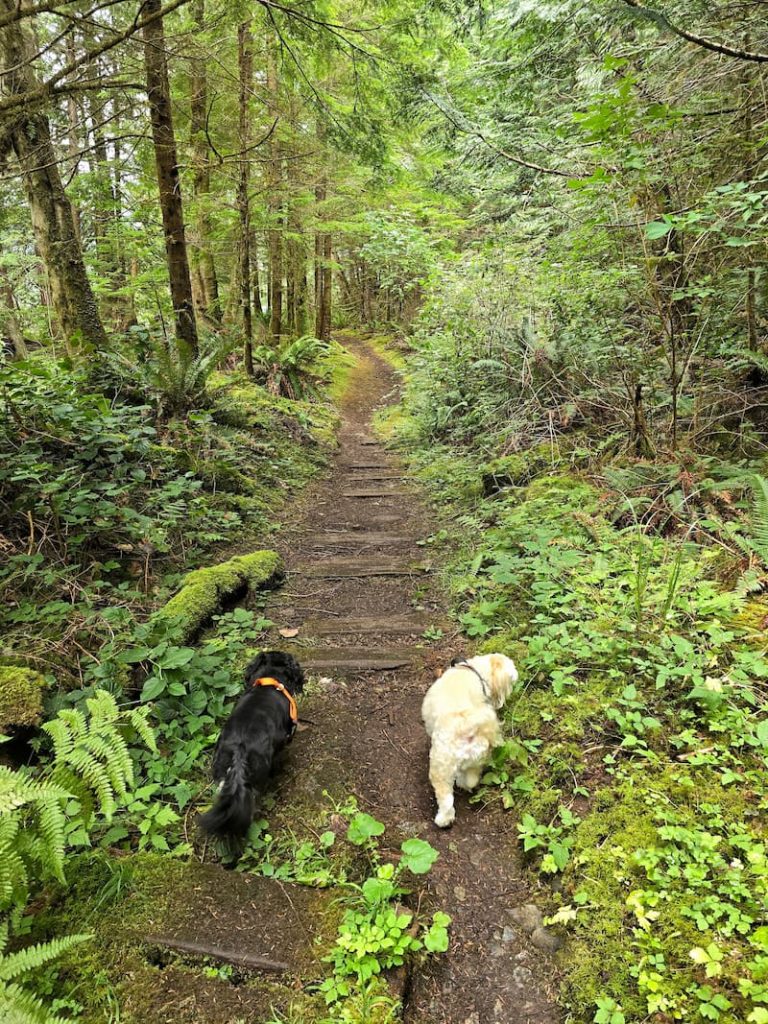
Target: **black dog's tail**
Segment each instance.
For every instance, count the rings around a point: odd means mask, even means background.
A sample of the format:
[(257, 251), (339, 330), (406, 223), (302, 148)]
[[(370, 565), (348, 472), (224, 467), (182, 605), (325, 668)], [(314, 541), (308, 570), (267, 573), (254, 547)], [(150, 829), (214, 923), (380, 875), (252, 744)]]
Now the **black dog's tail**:
[(232, 750), (231, 759), (222, 787), (211, 810), (200, 817), (200, 824), (205, 831), (222, 839), (237, 843), (244, 841), (253, 817), (254, 805), (252, 792), (248, 783), (247, 756), (243, 748), (238, 746)]

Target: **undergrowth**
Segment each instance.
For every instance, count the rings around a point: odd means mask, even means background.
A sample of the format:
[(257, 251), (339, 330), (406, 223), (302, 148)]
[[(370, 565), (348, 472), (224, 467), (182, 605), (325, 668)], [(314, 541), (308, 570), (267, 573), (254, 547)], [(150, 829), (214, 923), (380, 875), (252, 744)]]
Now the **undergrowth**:
[[(181, 592), (196, 599), (209, 581), (215, 600), (203, 609), (169, 601), (186, 568), (221, 559), (221, 548), (243, 552), (262, 547), (285, 501), (323, 465), (334, 438), (337, 415), (326, 394), (342, 387), (351, 361), (338, 346), (319, 344), (291, 352), (288, 386), (262, 386), (239, 373), (215, 369), (220, 353), (177, 363), (131, 349), (132, 360), (113, 352), (86, 368), (42, 358), (0, 365), (0, 587), (3, 598), (0, 688), (0, 720), (14, 742), (8, 764), (31, 763), (16, 770), (3, 765), (0, 775), (0, 1016), (28, 1024), (76, 1019), (100, 1003), (102, 988), (95, 977), (92, 996), (61, 995), (56, 965), (70, 956), (89, 962), (82, 928), (63, 938), (73, 864), (86, 875), (119, 856), (128, 876), (133, 860), (152, 853), (183, 859), (193, 850), (189, 825), (195, 803), (205, 799), (207, 756), (228, 705), (242, 687), (242, 666), (270, 624), (255, 606), (222, 610), (223, 601), (275, 574), (280, 561), (272, 551), (260, 551), (186, 577), (199, 586)], [(45, 908), (50, 899), (56, 906), (39, 927), (28, 907)], [(192, 645), (215, 611), (211, 632)], [(124, 873), (109, 868), (109, 886)], [(108, 993), (109, 1015), (121, 1010)], [(223, 577), (235, 584), (218, 595)]]
[[(402, 408), (399, 436), (442, 516), (442, 530), (428, 541), (446, 555), (457, 617), (464, 631), (481, 649), (505, 651), (519, 662), (522, 689), (506, 705), (505, 744), (496, 750), (483, 780), (482, 800), (496, 799), (515, 816), (526, 865), (544, 881), (553, 880), (549, 922), (565, 931), (563, 1001), (573, 1021), (625, 1024), (646, 1021), (768, 1022), (768, 859), (766, 855), (768, 724), (764, 709), (768, 671), (766, 648), (765, 482), (755, 465), (698, 458), (657, 473), (666, 487), (623, 487), (642, 463), (615, 464), (597, 439), (550, 441), (546, 459), (537, 447), (519, 450), (503, 468), (494, 460), (498, 442), (481, 433), (469, 444), (439, 442), (423, 412), (428, 396), (423, 390)], [(460, 438), (470, 419), (451, 431)]]

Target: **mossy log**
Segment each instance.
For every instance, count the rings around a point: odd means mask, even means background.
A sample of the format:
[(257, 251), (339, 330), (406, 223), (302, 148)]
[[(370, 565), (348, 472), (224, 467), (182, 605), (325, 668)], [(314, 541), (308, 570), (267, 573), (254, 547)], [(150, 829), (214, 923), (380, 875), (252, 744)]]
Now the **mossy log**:
[(155, 615), (153, 621), (158, 625), (166, 624), (177, 629), (184, 643), (192, 640), (217, 612), (221, 611), (226, 604), (237, 600), (249, 592), (276, 583), (282, 575), (282, 562), (278, 553), (271, 550), (261, 550), (246, 555), (236, 556), (220, 564), (195, 570), (185, 577), (179, 590)]
[(2, 665), (0, 669), (0, 733), (12, 729), (31, 727), (39, 724), (43, 710), (43, 691), (46, 685), (44, 677), (29, 668), (11, 665)]

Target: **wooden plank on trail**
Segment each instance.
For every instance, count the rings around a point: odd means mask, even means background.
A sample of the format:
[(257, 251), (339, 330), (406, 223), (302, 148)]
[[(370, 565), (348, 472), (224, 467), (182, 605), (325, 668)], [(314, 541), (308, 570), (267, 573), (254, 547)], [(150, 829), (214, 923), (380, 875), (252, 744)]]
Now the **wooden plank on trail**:
[(410, 493), (404, 489), (393, 488), (389, 489), (380, 487), (372, 489), (360, 489), (341, 492), (344, 498), (353, 498), (366, 499), (402, 496), (406, 496)]
[(402, 617), (381, 615), (353, 618), (320, 618), (306, 621), (301, 628), (302, 634), (308, 636), (344, 635), (349, 634), (376, 634), (421, 635), (425, 629), (434, 624), (434, 618), (424, 615), (417, 615)]
[(362, 546), (386, 546), (399, 544), (414, 543), (414, 538), (407, 535), (383, 532), (368, 531), (362, 530), (338, 531), (330, 531), (326, 533), (311, 534), (308, 539), (314, 546), (321, 547), (326, 546), (331, 547), (352, 544)]
[(377, 470), (367, 472), (357, 471), (359, 475), (347, 481), (351, 484), (363, 484), (367, 482), (388, 481), (400, 481), (404, 479), (404, 473), (398, 470)]
[(396, 650), (379, 650), (347, 648), (329, 648), (302, 655), (301, 660), (304, 667), (311, 671), (325, 671), (332, 674), (349, 676), (374, 671), (390, 671), (409, 666), (413, 663), (416, 652), (408, 648)]
[(351, 578), (381, 576), (412, 576), (424, 571), (407, 563), (381, 559), (362, 558), (358, 556), (327, 558), (310, 565), (301, 566), (291, 572), (314, 578)]

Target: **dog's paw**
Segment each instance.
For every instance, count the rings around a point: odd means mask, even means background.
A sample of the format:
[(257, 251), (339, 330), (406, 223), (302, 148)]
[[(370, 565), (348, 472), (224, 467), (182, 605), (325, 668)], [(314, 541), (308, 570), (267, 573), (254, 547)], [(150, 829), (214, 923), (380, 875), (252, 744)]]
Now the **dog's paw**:
[(434, 820), (436, 825), (441, 828), (446, 828), (452, 825), (455, 819), (455, 812), (454, 807), (445, 811), (439, 811)]

